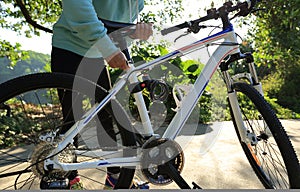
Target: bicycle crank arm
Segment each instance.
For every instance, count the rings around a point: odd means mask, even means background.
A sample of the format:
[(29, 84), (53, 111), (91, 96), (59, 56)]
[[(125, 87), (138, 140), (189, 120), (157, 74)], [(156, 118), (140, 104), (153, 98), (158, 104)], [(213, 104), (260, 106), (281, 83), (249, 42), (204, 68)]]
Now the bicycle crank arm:
[[(167, 175), (182, 189), (192, 189), (187, 183), (181, 175), (179, 171), (169, 162), (159, 166), (162, 174), (166, 174)], [(195, 183), (193, 181), (193, 189), (203, 189)]]

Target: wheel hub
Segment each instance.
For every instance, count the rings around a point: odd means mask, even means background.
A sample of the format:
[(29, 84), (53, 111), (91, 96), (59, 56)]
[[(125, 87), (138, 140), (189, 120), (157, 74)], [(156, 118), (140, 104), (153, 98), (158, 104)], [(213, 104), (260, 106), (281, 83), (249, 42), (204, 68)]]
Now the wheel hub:
[(265, 141), (267, 141), (269, 139), (269, 135), (268, 137), (267, 133), (264, 132), (260, 132), (262, 133), (258, 136), (257, 137)]

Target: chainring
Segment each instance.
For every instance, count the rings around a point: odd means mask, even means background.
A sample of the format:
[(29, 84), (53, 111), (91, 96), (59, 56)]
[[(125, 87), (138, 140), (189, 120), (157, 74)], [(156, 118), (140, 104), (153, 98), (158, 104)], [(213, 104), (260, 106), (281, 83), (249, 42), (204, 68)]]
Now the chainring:
[[(64, 178), (70, 173), (62, 170), (55, 169), (50, 172), (47, 172), (44, 168), (44, 161), (56, 147), (52, 144), (47, 142), (41, 142), (36, 146), (31, 157), (31, 161), (32, 171), (33, 172), (35, 176), (39, 177), (40, 179), (44, 177), (47, 173), (47, 175), (52, 177), (53, 178)], [(75, 162), (76, 158), (75, 154), (73, 149), (74, 149), (73, 145), (70, 145), (60, 153), (58, 154), (57, 155), (59, 161), (65, 163), (70, 163)]]
[(179, 144), (172, 140), (165, 139), (159, 138), (161, 139), (154, 139), (149, 141), (144, 144), (142, 152), (141, 160), (142, 172), (149, 182), (156, 185), (167, 185), (173, 181), (168, 175), (161, 171), (160, 166), (166, 163), (166, 162), (170, 162), (179, 173), (182, 171), (184, 163), (184, 155), (182, 150)]

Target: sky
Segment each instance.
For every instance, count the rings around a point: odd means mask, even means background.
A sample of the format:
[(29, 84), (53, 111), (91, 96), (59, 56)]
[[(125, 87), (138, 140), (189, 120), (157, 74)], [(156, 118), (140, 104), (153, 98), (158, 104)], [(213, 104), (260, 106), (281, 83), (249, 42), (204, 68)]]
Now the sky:
[[(18, 42), (22, 45), (22, 49), (25, 50), (31, 50), (42, 53), (46, 54), (50, 54), (51, 52), (51, 34), (47, 33), (41, 31), (41, 32), (40, 36), (34, 36), (31, 38), (27, 38), (23, 36), (18, 35), (17, 33), (9, 30), (0, 29), (0, 39), (4, 39), (11, 42), (14, 45), (17, 41)], [(196, 19), (199, 14), (199, 10), (203, 10), (204, 8), (209, 6), (212, 2), (208, 0), (183, 0), (184, 6), (186, 10), (185, 13), (187, 14), (180, 16), (183, 17), (177, 21), (179, 22), (174, 24), (176, 24), (190, 20), (189, 18), (188, 18), (191, 13), (195, 13), (195, 17), (192, 19)], [(223, 0), (215, 0), (215, 6), (217, 7), (221, 5), (222, 5)]]

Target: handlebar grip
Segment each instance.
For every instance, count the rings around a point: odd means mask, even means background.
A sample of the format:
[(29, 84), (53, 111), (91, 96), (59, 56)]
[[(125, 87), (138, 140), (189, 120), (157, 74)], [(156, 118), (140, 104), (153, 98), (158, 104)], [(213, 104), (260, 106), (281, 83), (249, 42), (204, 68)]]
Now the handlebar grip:
[(173, 32), (177, 31), (181, 29), (186, 28), (190, 26), (189, 22), (185, 22), (185, 23), (180, 24), (169, 28), (163, 29), (161, 32), (162, 35), (166, 35)]

